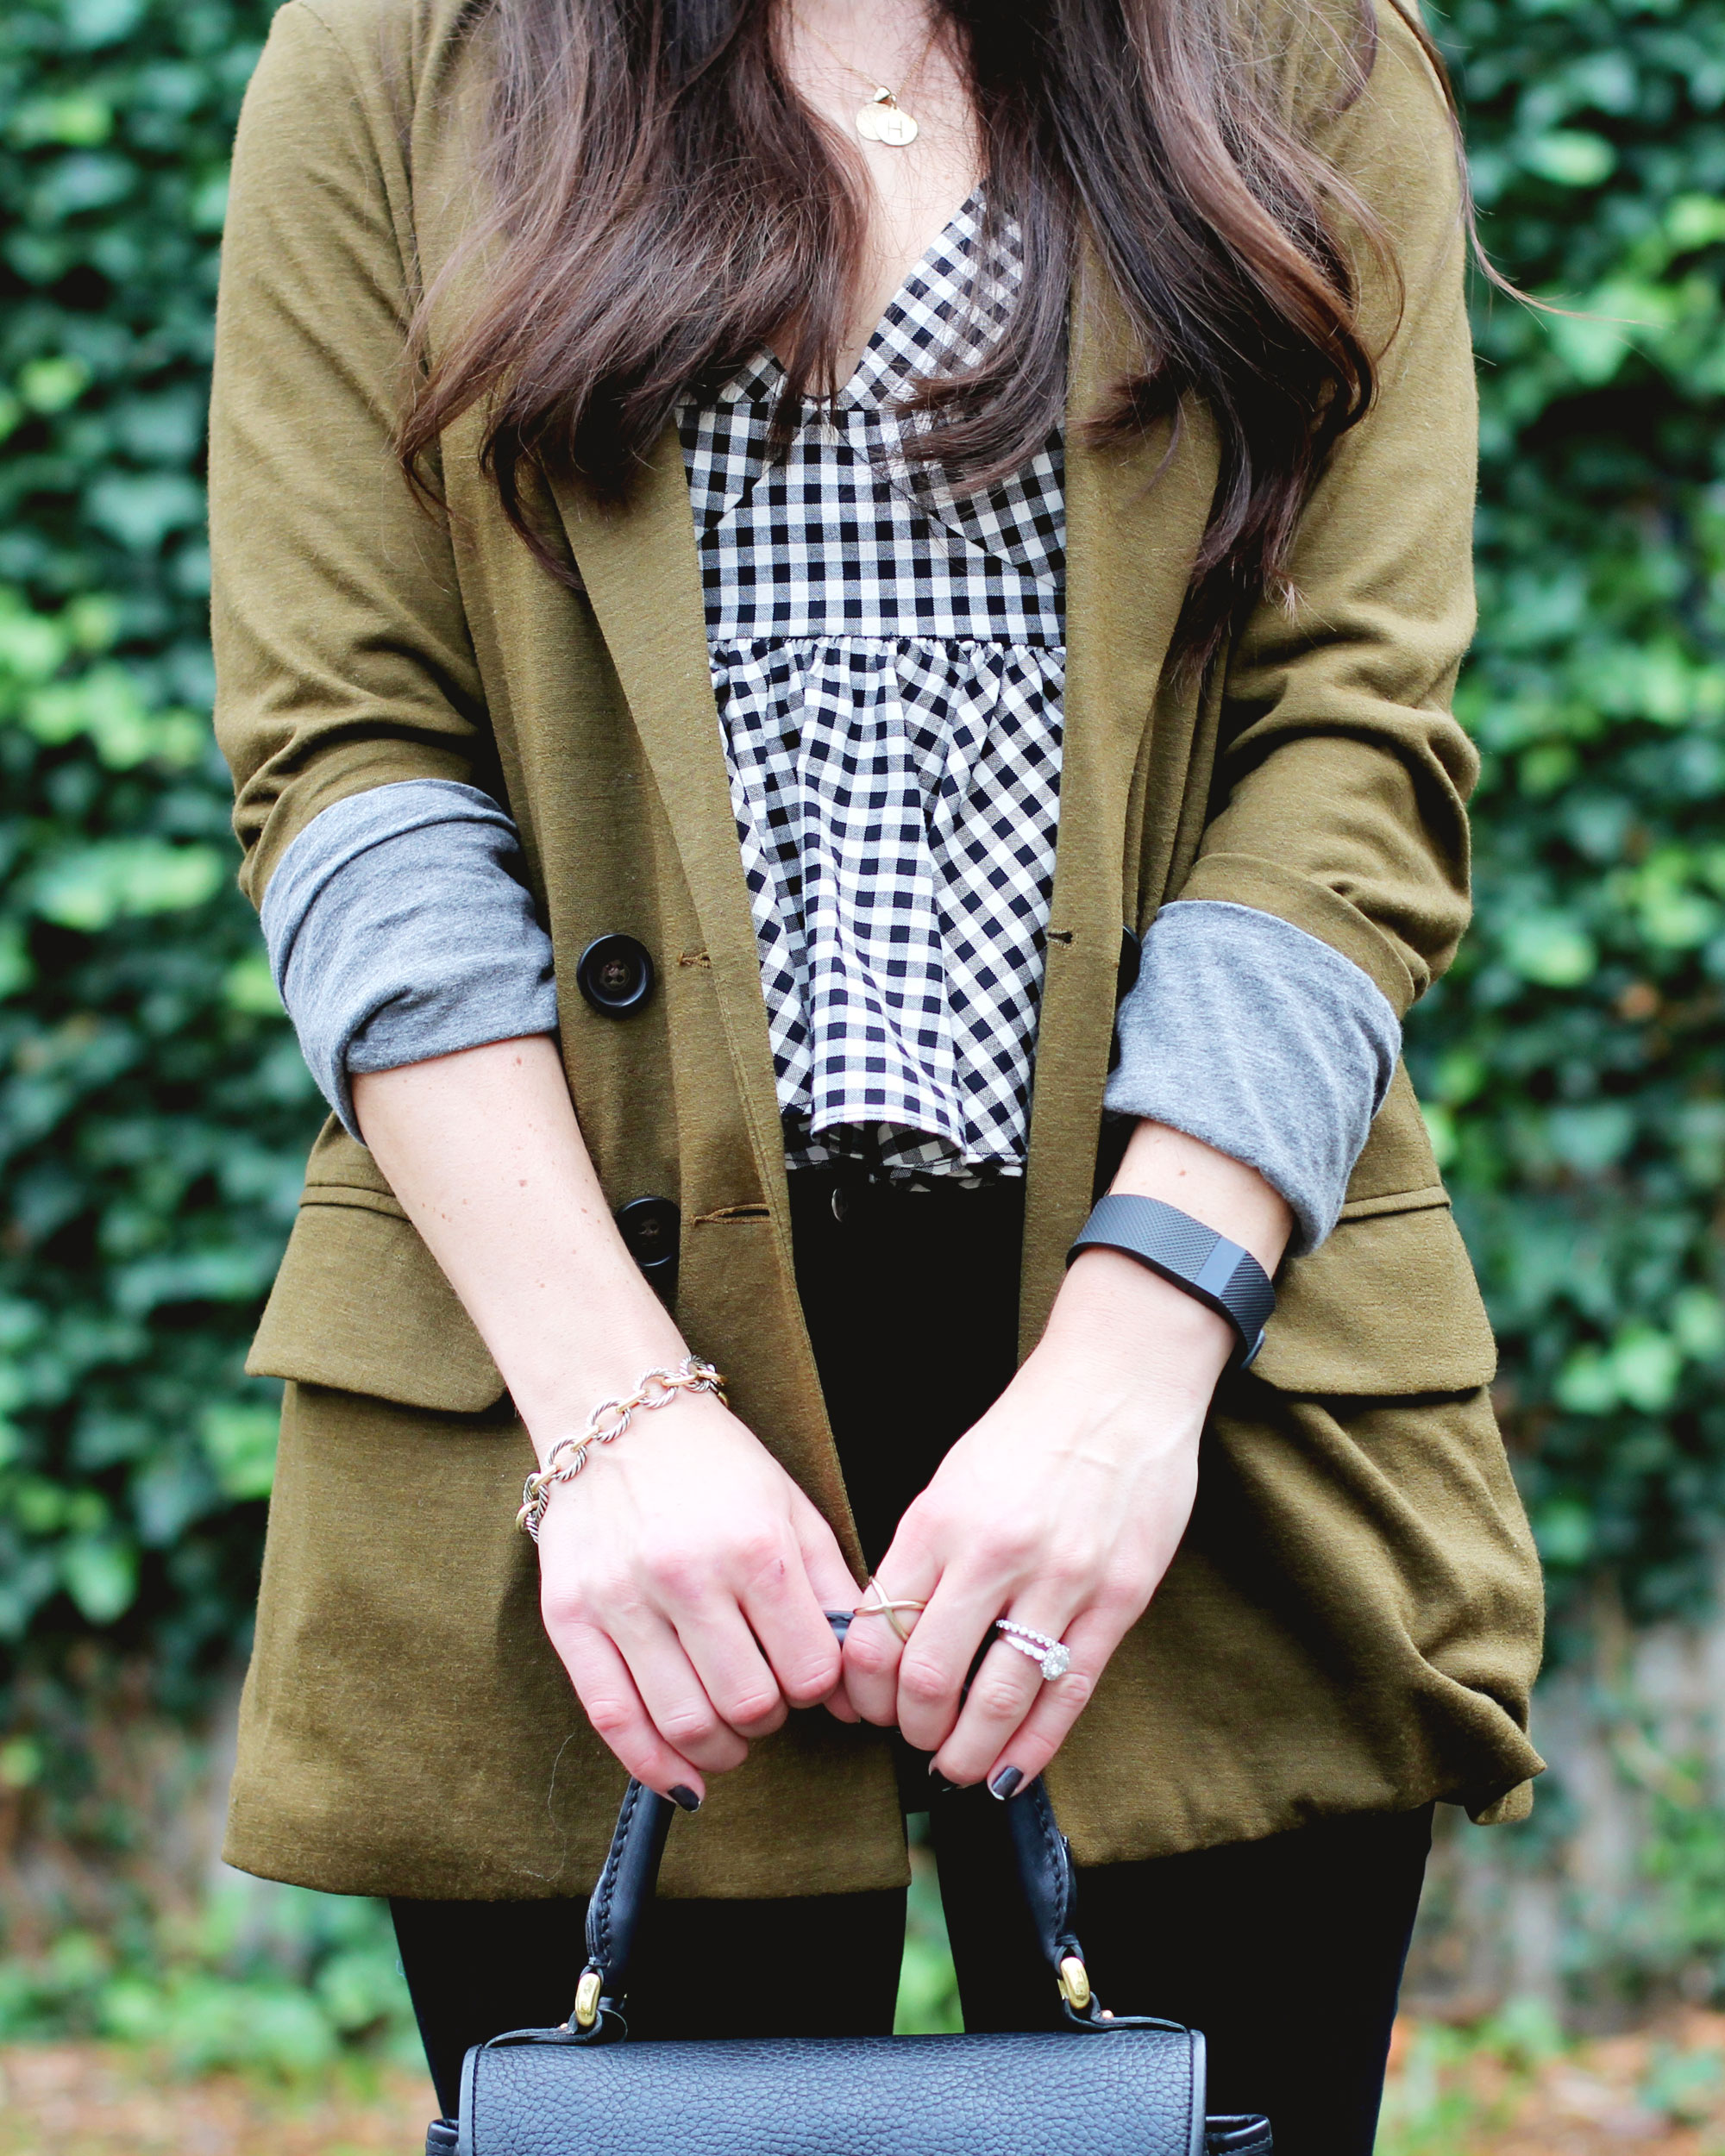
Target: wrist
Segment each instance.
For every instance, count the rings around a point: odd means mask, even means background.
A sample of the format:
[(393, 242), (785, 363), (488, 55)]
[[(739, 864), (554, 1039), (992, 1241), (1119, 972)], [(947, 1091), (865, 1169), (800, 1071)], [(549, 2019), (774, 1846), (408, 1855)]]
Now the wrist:
[(1234, 1330), (1225, 1318), (1130, 1257), (1104, 1246), (1082, 1251), (1068, 1269), (1044, 1338), (1058, 1353), (1074, 1353), (1091, 1370), (1118, 1369), (1137, 1382), (1148, 1379), (1208, 1399), (1238, 1344)]
[[(692, 1351), (666, 1313), (663, 1326), (646, 1327), (619, 1338), (605, 1350), (586, 1346), (544, 1367), (530, 1384), (511, 1384), (511, 1398), (543, 1466), (551, 1449), (567, 1438), (580, 1436), (602, 1404), (632, 1396), (647, 1372), (679, 1368)], [(710, 1395), (691, 1395), (680, 1405), (718, 1405)]]
[(628, 1391), (599, 1403), (580, 1430), (566, 1434), (542, 1450), (539, 1470), (527, 1477), (517, 1523), (536, 1542), (554, 1492), (582, 1473), (594, 1448), (624, 1438), (641, 1417), (659, 1413), (681, 1401), (702, 1396), (717, 1399), (723, 1408), (724, 1376), (712, 1365), (690, 1355), (674, 1366), (654, 1369), (643, 1374)]

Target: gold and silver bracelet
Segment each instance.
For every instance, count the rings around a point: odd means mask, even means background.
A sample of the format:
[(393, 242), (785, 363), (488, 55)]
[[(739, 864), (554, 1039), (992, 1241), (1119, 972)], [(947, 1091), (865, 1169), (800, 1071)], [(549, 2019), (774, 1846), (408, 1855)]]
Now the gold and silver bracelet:
[(536, 1542), (551, 1491), (557, 1484), (571, 1481), (582, 1470), (593, 1445), (612, 1444), (629, 1428), (637, 1410), (658, 1410), (668, 1405), (681, 1393), (712, 1393), (724, 1403), (725, 1382), (715, 1367), (693, 1354), (674, 1369), (656, 1369), (646, 1373), (629, 1397), (602, 1401), (593, 1412), (585, 1428), (578, 1434), (560, 1439), (549, 1451), (543, 1467), (527, 1476), (516, 1524)]

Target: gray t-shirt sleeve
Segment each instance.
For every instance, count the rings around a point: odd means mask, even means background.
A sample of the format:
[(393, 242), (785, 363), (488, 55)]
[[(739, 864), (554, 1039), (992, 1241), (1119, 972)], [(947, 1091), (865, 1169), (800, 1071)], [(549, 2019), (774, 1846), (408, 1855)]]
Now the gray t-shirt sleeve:
[(555, 1031), (559, 1015), (550, 944), (516, 871), (520, 849), (515, 824), (489, 795), (455, 782), (426, 780), (397, 782), (346, 798), (323, 811), (293, 840), (270, 881), (260, 914), (275, 980), (314, 1078), (347, 1129), (356, 1137), (349, 1074), (392, 1069), (494, 1041)]
[(1226, 901), (1178, 901), (1162, 909), (1145, 940), (1139, 978), (1117, 1014), (1121, 1058), (1107, 1085), (1108, 1112), (1166, 1123), (1255, 1168), (1286, 1200), (1296, 1220), (1290, 1256), (1320, 1244), (1336, 1224), (1352, 1170), (1389, 1086), (1400, 1051), (1401, 1028), (1393, 1007), (1364, 971), (1320, 940), (1269, 913)]

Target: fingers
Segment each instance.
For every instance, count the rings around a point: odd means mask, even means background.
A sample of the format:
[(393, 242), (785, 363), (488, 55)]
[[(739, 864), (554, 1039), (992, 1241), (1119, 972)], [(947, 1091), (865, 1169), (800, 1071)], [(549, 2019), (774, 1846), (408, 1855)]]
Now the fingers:
[[(879, 1600), (928, 1601), (933, 1583), (932, 1570), (925, 1578), (912, 1569), (892, 1574), (890, 1585), (875, 1575), (874, 1591), (853, 1595), (856, 1609), (845, 1640), (844, 1664), (846, 1690), (863, 1719), (882, 1727), (899, 1724), (900, 1671), (906, 1645), (898, 1627), (913, 1635), (924, 1620), (924, 1614), (906, 1609), (890, 1614), (878, 1608)], [(891, 1551), (882, 1567), (894, 1562)]]
[(885, 1615), (869, 1614), (869, 1604), (876, 1598), (865, 1593), (857, 1596), (854, 1589), (855, 1613), (844, 1645), (843, 1662), (846, 1692), (862, 1719), (881, 1727), (894, 1726), (896, 1720), (897, 1675), (901, 1644)]
[[(942, 1752), (960, 1718), (961, 1701), (974, 1664), (1006, 1599), (1000, 1580), (991, 1571), (968, 1575), (954, 1566), (943, 1574), (899, 1659), (896, 1719), (908, 1744), (931, 1754)], [(1001, 1736), (1018, 1724), (1027, 1705), (1027, 1689), (1015, 1671), (1000, 1667), (1000, 1656), (990, 1652), (969, 1684), (970, 1697), (988, 1700)], [(981, 1760), (968, 1778), (976, 1780)]]
[[(602, 1628), (593, 1622), (593, 1595), (544, 1595), (546, 1624), (590, 1712), (604, 1718), (605, 1739), (643, 1780), (637, 1759), (681, 1778), (687, 1767), (717, 1774), (743, 1763), (750, 1740), (780, 1727), (790, 1706), (808, 1707), (842, 1693), (840, 1651), (809, 1575), (819, 1576), (834, 1607), (849, 1608), (856, 1591), (831, 1532), (800, 1492), (794, 1506), (732, 1542), (717, 1568), (710, 1552), (668, 1541), (647, 1555), (643, 1577), (632, 1584), (613, 1579), (595, 1599), (604, 1612)], [(835, 1709), (841, 1720), (856, 1718), (848, 1701), (840, 1695)]]
[(828, 1523), (801, 1490), (792, 1485), (792, 1523), (808, 1584), (821, 1613), (821, 1622), (837, 1673), (830, 1688), (817, 1696), (836, 1720), (852, 1725), (862, 1719), (849, 1695), (841, 1646), (825, 1617), (828, 1611), (850, 1611), (856, 1599), (856, 1584)]
[(967, 1786), (982, 1779), (1008, 1737), (1018, 1729), (1031, 1709), (1043, 1680), (1037, 1667), (997, 1639), (984, 1658), (960, 1708), (942, 1735), (933, 1764), (948, 1781)]
[[(856, 1599), (856, 1585), (831, 1527), (806, 1496), (787, 1479), (791, 1549), (744, 1566), (738, 1599), (787, 1702), (800, 1708), (831, 1701), (842, 1685), (841, 1649), (825, 1612), (850, 1608)], [(854, 1713), (840, 1710), (840, 1719), (855, 1719)]]
[(1057, 1680), (1044, 1679), (1038, 1663), (994, 1634), (966, 1689), (963, 1680), (993, 1629), (989, 1593), (980, 1586), (967, 1593), (948, 1573), (919, 1618), (910, 1644), (900, 1644), (884, 1619), (852, 1622), (844, 1656), (846, 1689), (867, 1720), (899, 1726), (914, 1748), (932, 1752), (931, 1770), (962, 1787), (1011, 1775), (1004, 1797), (1043, 1771), (1088, 1704), (1103, 1668), (1126, 1630), (1129, 1618), (1099, 1605), (1063, 1620), (1045, 1605), (1030, 1617), (1014, 1608), (1014, 1620), (1067, 1645), (1070, 1666)]
[[(612, 1645), (623, 1658), (646, 1711), (667, 1745), (708, 1772), (724, 1772), (741, 1764), (747, 1754), (747, 1740), (718, 1709), (676, 1631), (659, 1611), (640, 1604), (614, 1610), (606, 1625)], [(720, 1648), (713, 1658), (727, 1674), (718, 1681), (729, 1695), (770, 1707), (777, 1694), (751, 1642), (747, 1643), (762, 1677), (751, 1688), (733, 1641)], [(736, 1630), (748, 1637), (738, 1619)]]
[[(1094, 1606), (1057, 1632), (1051, 1624), (1035, 1626), (1063, 1642), (1071, 1658), (1069, 1670), (1057, 1679), (1044, 1680), (1035, 1663), (1002, 1645), (990, 1652), (984, 1675), (1004, 1652), (1019, 1664), (1024, 1676), (1015, 1678), (1024, 1704), (1015, 1717), (1009, 1705), (1010, 1688), (1002, 1681), (998, 1714), (989, 1714), (974, 1686), (958, 1724), (935, 1764), (954, 1783), (983, 1782), (1005, 1798), (1044, 1771), (1092, 1697), (1100, 1676), (1126, 1627), (1113, 1612)], [(980, 1708), (973, 1721), (972, 1705)]]
[(787, 1711), (785, 1696), (753, 1631), (735, 1601), (716, 1600), (677, 1622), (677, 1639), (718, 1720), (740, 1736), (750, 1741), (781, 1727)]
[(662, 1796), (679, 1790), (679, 1802), (692, 1796), (697, 1805), (706, 1793), (705, 1779), (697, 1765), (666, 1742), (649, 1714), (620, 1654), (605, 1634), (591, 1626), (572, 1626), (561, 1632), (555, 1644), (592, 1727), (631, 1776)]
[(924, 1612), (902, 1611), (891, 1617), (875, 1607), (880, 1600), (930, 1601), (940, 1576), (940, 1564), (925, 1541), (916, 1504), (901, 1518), (892, 1543), (873, 1578), (873, 1592), (851, 1593), (856, 1612), (845, 1639), (844, 1663), (846, 1690), (864, 1720), (878, 1727), (897, 1727), (900, 1714), (899, 1681), (906, 1639), (922, 1622)]
[(780, 1728), (790, 1707), (812, 1707), (831, 1695), (840, 1683), (840, 1651), (811, 1582), (800, 1526), (819, 1570), (837, 1573), (845, 1598), (854, 1591), (831, 1533), (809, 1506), (807, 1520), (769, 1521), (731, 1548), (723, 1574), (716, 1577), (699, 1560), (661, 1551), (655, 1564), (652, 1601), (614, 1602), (609, 1629), (656, 1725), (668, 1743), (710, 1771), (724, 1771), (745, 1756), (746, 1743)]
[(838, 1684), (823, 1702), (827, 1712), (842, 1722), (851, 1725), (858, 1723), (863, 1719), (850, 1696), (842, 1669)]
[(789, 1482), (791, 1525), (812, 1595), (822, 1609), (850, 1609), (856, 1599), (856, 1581), (828, 1522), (800, 1488)]
[(800, 1556), (794, 1552), (789, 1557), (756, 1568), (742, 1586), (741, 1608), (781, 1700), (798, 1708), (812, 1706), (826, 1699), (840, 1683), (840, 1647), (801, 1566)]

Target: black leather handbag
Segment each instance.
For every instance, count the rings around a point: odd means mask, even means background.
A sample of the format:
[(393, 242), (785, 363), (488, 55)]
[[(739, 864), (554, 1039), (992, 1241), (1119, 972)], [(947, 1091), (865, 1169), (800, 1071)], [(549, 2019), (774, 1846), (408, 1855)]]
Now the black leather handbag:
[(469, 2051), (464, 2062), (459, 2124), (439, 2121), (428, 2133), (427, 2156), (1024, 2156), (1026, 2149), (1095, 2156), (1270, 2156), (1271, 2131), (1263, 2117), (1207, 2117), (1204, 2038), (1164, 2019), (1109, 2015), (1095, 1999), (1075, 1929), (1076, 1877), (1070, 1851), (1039, 1777), (1007, 1805), (1014, 1858), (1040, 1945), (1058, 1986), (1064, 2029), (1046, 2034), (630, 2042), (624, 2010), (630, 1952), (639, 1914), (653, 1891), (674, 1807), (631, 1780), (586, 1921), (586, 1964), (566, 2025), (507, 2033)]

